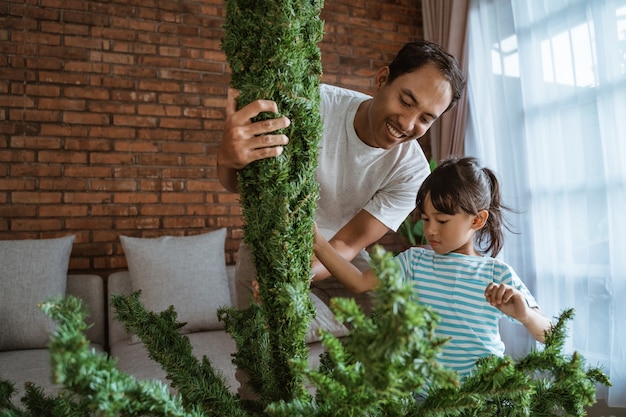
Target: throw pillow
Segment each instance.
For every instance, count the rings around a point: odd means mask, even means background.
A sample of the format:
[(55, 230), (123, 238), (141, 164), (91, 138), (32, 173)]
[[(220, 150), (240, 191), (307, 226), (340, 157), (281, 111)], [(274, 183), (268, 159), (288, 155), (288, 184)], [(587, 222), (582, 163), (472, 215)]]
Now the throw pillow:
[(45, 348), (55, 327), (55, 323), (38, 308), (38, 304), (51, 298), (65, 296), (69, 260), (75, 235), (60, 238), (0, 241), (0, 351)]
[(348, 335), (349, 331), (346, 326), (337, 320), (334, 314), (327, 305), (311, 292), (309, 295), (312, 301), (316, 311), (316, 316), (311, 320), (306, 337), (306, 342), (309, 343), (317, 342), (321, 340), (320, 330), (326, 330), (336, 337), (340, 338)]
[[(141, 300), (147, 310), (159, 312), (173, 306), (177, 314), (177, 320), (187, 324), (180, 330), (185, 333), (224, 328), (224, 324), (217, 319), (217, 308), (231, 305), (224, 251), (226, 228), (215, 231), (199, 235), (178, 237), (174, 236), (165, 236), (157, 238), (137, 238), (122, 236), (120, 238), (126, 257), (133, 291), (141, 290)], [(135, 337), (131, 342), (138, 341)]]

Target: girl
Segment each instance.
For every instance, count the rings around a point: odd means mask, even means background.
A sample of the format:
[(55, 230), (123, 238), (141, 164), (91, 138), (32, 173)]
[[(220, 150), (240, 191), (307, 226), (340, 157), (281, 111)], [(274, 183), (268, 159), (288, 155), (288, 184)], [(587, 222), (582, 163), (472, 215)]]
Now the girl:
[[(503, 356), (505, 347), (499, 335), (498, 320), (505, 315), (523, 324), (535, 339), (543, 343), (545, 332), (551, 328), (551, 322), (540, 313), (538, 305), (526, 287), (511, 267), (494, 258), (500, 251), (503, 241), (503, 220), (499, 186), (496, 176), (490, 169), (480, 167), (474, 158), (452, 159), (445, 161), (430, 174), (420, 187), (417, 198), (417, 206), (424, 223), (424, 231), (431, 249), (413, 247), (396, 256), (406, 279), (413, 287), (415, 300), (430, 306), (442, 317), (436, 331), (438, 336), (451, 338), (442, 348), (440, 361), (444, 366), (456, 370), (462, 379), (472, 371), (477, 359), (491, 354)], [(315, 254), (331, 273), (353, 292), (359, 293), (374, 289), (379, 281), (373, 270), (360, 271), (338, 254), (316, 229), (314, 245)]]

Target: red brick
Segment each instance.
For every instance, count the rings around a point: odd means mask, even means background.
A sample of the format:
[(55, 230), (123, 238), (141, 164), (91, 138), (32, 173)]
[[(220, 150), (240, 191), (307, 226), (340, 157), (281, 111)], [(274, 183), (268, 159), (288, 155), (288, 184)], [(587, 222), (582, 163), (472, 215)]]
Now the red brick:
[(88, 204), (103, 204), (110, 203), (112, 199), (111, 193), (98, 192), (63, 192), (63, 200), (65, 203)]
[(153, 204), (158, 202), (158, 194), (149, 194), (141, 193), (143, 194), (135, 193), (124, 193), (118, 192), (113, 195), (113, 202), (117, 204)]
[(10, 170), (11, 176), (16, 177), (57, 177), (62, 175), (67, 175), (67, 168), (65, 168), (65, 172), (62, 171), (62, 166), (57, 164), (58, 165), (38, 164), (30, 164), (26, 165), (12, 165)]
[(190, 192), (183, 193), (171, 192), (169, 193), (163, 193), (161, 196), (161, 202), (166, 203), (176, 203), (183, 204), (196, 203), (200, 203), (204, 201), (204, 197), (202, 193), (188, 193)]
[(128, 218), (116, 219), (114, 228), (119, 230), (128, 229), (136, 230), (147, 229), (159, 229), (161, 225), (159, 218), (149, 217), (137, 217), (133, 218)]
[(64, 70), (69, 72), (92, 73), (109, 73), (111, 70), (111, 65), (106, 63), (92, 62), (68, 62), (64, 64)]
[(62, 140), (58, 138), (42, 137), (20, 136), (14, 136), (10, 138), (10, 146), (13, 148), (40, 149), (58, 149), (62, 148)]
[(206, 178), (211, 174), (214, 174), (210, 176), (216, 178), (216, 171), (210, 168), (194, 167), (195, 168), (179, 167), (175, 167), (171, 168), (167, 168), (163, 169), (162, 174), (162, 178), (178, 178), (187, 179), (202, 178)]
[(91, 208), (91, 216), (112, 216), (116, 217), (120, 216), (124, 217), (131, 216), (137, 216), (139, 213), (139, 209), (135, 206), (130, 206), (126, 205), (122, 206), (118, 205), (96, 205)]
[(140, 212), (141, 216), (178, 216), (186, 214), (186, 210), (184, 206), (180, 205), (169, 205), (159, 204), (157, 205), (144, 205), (140, 208)]
[(11, 41), (19, 43), (34, 43), (44, 45), (60, 45), (61, 41), (61, 37), (59, 35), (51, 34), (47, 34), (42, 32), (24, 31), (25, 32), (18, 31), (14, 31), (11, 37)]
[(206, 221), (204, 217), (200, 218), (196, 217), (165, 217), (163, 220), (163, 226), (166, 228), (184, 229), (195, 228), (202, 228), (206, 227)]
[(24, 96), (6, 95), (4, 96), (0, 96), (0, 107), (9, 108), (7, 107), (27, 108), (31, 108), (35, 106), (35, 102), (32, 98)]
[(204, 144), (200, 143), (174, 142), (167, 142), (162, 144), (161, 148), (162, 152), (168, 153), (189, 154), (198, 154), (204, 152)]
[(101, 102), (91, 102), (89, 105), (89, 109), (91, 112), (112, 114), (116, 113), (129, 114), (136, 114), (136, 108), (134, 104), (125, 104), (106, 101)]
[(167, 165), (182, 165), (182, 158), (177, 155), (155, 154), (141, 154), (137, 156), (139, 165), (156, 165), (160, 166)]
[(87, 154), (83, 152), (63, 151), (49, 151), (39, 151), (37, 161), (45, 163), (64, 163), (85, 164), (87, 161)]
[(77, 150), (88, 151), (98, 151), (103, 152), (110, 151), (112, 145), (109, 140), (102, 139), (98, 139), (90, 138), (87, 140), (83, 138), (67, 138), (64, 140), (64, 144), (63, 148), (67, 150), (72, 150), (79, 151)]
[(63, 88), (63, 94), (65, 97), (78, 98), (83, 98), (97, 100), (108, 100), (110, 94), (108, 90), (102, 88), (98, 89), (91, 87), (67, 87), (67, 86)]
[(112, 180), (108, 180), (92, 179), (90, 183), (91, 185), (91, 190), (98, 191), (111, 191), (116, 192), (120, 191), (122, 192), (133, 191), (137, 190), (137, 180), (122, 180), (118, 179)]
[(22, 121), (45, 122), (58, 122), (60, 118), (60, 112), (56, 111), (25, 110), (19, 109), (11, 109), (9, 112), (9, 119), (16, 121)]
[(133, 164), (135, 159), (134, 155), (126, 153), (92, 153), (89, 159), (89, 163), (93, 164), (116, 165), (124, 165)]
[(98, 126), (94, 126), (89, 129), (89, 136), (94, 138), (98, 137), (99, 138), (114, 139), (135, 138), (135, 129), (131, 128), (116, 127), (110, 126), (106, 127)]
[(10, 190), (14, 191), (21, 190), (19, 191), (30, 190), (35, 190), (36, 186), (35, 180), (22, 179), (14, 178), (0, 178), (0, 190)]
[(127, 116), (127, 115), (113, 115), (113, 125), (118, 126), (123, 126), (146, 127), (157, 127), (158, 119), (154, 117)]
[(12, 231), (38, 231), (59, 230), (62, 224), (60, 219), (12, 219), (10, 227)]
[(113, 220), (106, 218), (99, 218), (96, 217), (92, 218), (81, 218), (77, 219), (71, 218), (65, 219), (65, 227), (69, 229), (80, 230), (87, 230), (110, 229), (113, 227)]
[(113, 170), (108, 167), (98, 167), (76, 166), (66, 166), (63, 170), (63, 176), (66, 177), (89, 178), (108, 178), (113, 176)]
[(88, 181), (85, 179), (63, 178), (41, 178), (39, 181), (39, 189), (43, 190), (64, 191), (66, 190), (71, 191), (83, 191), (88, 189)]
[(138, 104), (137, 107), (137, 113), (141, 115), (162, 116), (167, 116), (174, 117), (179, 116), (183, 113), (180, 108), (175, 106), (170, 106), (147, 104)]
[(202, 129), (202, 120), (187, 119), (165, 118), (160, 119), (159, 127), (167, 129)]
[(49, 98), (41, 98), (38, 102), (38, 109), (60, 110), (83, 111), (86, 109), (86, 104), (85, 100), (73, 100), (69, 99)]
[(151, 152), (149, 153), (159, 152), (159, 144), (152, 142), (128, 141), (116, 141), (114, 144), (114, 150), (120, 152)]
[(195, 216), (201, 215), (202, 216), (218, 215), (222, 216), (230, 214), (229, 213), (228, 207), (223, 205), (214, 205), (204, 204), (202, 205), (186, 205), (185, 214)]
[(39, 213), (38, 213), (40, 217), (84, 217), (88, 215), (88, 207), (86, 206), (68, 205), (64, 204), (62, 205), (42, 205), (39, 209)]
[(114, 178), (140, 178), (144, 179), (149, 178), (160, 178), (160, 171), (158, 168), (142, 167), (114, 167)]
[(66, 138), (69, 137), (78, 137), (82, 138), (86, 137), (89, 131), (88, 127), (80, 126), (67, 126), (56, 124), (40, 124), (40, 131), (41, 135), (48, 136), (58, 136)]
[(2, 150), (0, 150), (0, 162), (13, 162), (18, 163), (31, 162), (35, 161), (35, 152), (31, 151)]

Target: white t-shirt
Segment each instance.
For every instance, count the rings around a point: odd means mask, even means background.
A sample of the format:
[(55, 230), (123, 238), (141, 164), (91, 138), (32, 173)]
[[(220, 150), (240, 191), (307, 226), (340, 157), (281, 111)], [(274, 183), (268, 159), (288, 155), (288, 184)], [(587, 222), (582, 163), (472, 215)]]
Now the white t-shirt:
[(319, 164), (315, 174), (320, 187), (320, 196), (316, 212), (316, 223), (322, 234), (329, 239), (361, 210), (364, 209), (389, 228), (395, 231), (415, 207), (417, 191), (422, 182), (430, 172), (429, 165), (417, 140), (404, 143), (388, 150), (372, 147), (359, 140), (354, 127), (354, 118), (359, 105), (372, 97), (361, 93), (333, 86), (322, 84), (320, 88), (321, 98), (321, 116), (323, 123), (323, 134), (319, 146)]

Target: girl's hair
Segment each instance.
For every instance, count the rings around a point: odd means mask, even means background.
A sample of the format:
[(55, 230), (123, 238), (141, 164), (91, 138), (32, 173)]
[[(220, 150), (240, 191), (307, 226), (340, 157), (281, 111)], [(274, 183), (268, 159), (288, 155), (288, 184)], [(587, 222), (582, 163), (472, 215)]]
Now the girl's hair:
[(511, 210), (501, 203), (500, 187), (495, 173), (488, 168), (479, 166), (476, 158), (470, 157), (459, 158), (453, 157), (445, 160), (438, 165), (422, 184), (417, 194), (417, 209), (423, 213), (425, 201), (428, 195), (434, 208), (440, 212), (451, 215), (464, 212), (475, 216), (481, 210), (487, 210), (489, 214), (485, 226), (476, 232), (477, 245), (480, 251), (495, 257), (501, 250), (504, 239), (503, 228), (510, 230), (504, 219), (503, 210)]
[(389, 65), (389, 73), (387, 82), (391, 82), (401, 75), (415, 71), (427, 65), (434, 65), (447, 80), (451, 85), (453, 96), (449, 105), (445, 111), (449, 110), (455, 106), (462, 94), (466, 84), (465, 76), (456, 58), (442, 48), (439, 44), (424, 40), (420, 40), (407, 43), (402, 47), (394, 59)]

